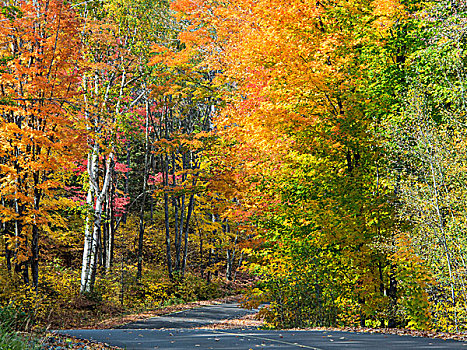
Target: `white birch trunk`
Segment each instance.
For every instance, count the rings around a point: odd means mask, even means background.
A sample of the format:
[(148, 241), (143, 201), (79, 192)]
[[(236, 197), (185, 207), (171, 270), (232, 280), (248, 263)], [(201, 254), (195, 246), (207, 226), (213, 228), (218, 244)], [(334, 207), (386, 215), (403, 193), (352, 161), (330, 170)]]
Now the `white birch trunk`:
[[(89, 209), (86, 217), (85, 228), (85, 234), (83, 256), (82, 261), (81, 280), (80, 293), (85, 293), (87, 290), (90, 273), (89, 274), (90, 258), (91, 254), (90, 254), (92, 243), (93, 238), (90, 232), (90, 221), (91, 209)], [(93, 204), (92, 201), (93, 197), (91, 188), (89, 188), (87, 196), (87, 204), (88, 208), (91, 208)]]
[[(94, 286), (97, 263), (97, 257), (99, 245), (99, 239), (102, 214), (103, 201), (105, 200), (109, 188), (111, 173), (111, 163), (113, 159), (113, 152), (108, 155), (106, 172), (101, 190), (97, 181), (99, 147), (96, 142), (91, 155), (88, 158), (89, 188), (87, 200), (89, 208), (89, 213), (86, 219), (84, 248), (83, 255), (80, 293), (92, 293)], [(91, 216), (93, 216), (93, 223), (92, 234), (90, 229), (91, 221)], [(95, 200), (95, 208), (92, 207)]]

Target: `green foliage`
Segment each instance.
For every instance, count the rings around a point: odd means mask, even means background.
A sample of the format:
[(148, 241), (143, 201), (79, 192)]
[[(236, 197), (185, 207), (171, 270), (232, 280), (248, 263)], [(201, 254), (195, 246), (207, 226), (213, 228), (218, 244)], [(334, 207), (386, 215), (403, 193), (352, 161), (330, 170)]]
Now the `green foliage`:
[(466, 299), (464, 270), (467, 238), (465, 234), (465, 205), (467, 197), (465, 191), (465, 98), (466, 79), (465, 72), (465, 23), (461, 20), (467, 12), (466, 5), (456, 1), (429, 1), (412, 16), (405, 32), (398, 32), (394, 40), (412, 42), (406, 48), (403, 64), (397, 68), (405, 75), (402, 82), (403, 94), (397, 94), (398, 108), (382, 122), (380, 136), (384, 138), (385, 160), (390, 170), (389, 180), (397, 193), (398, 201), (398, 216), (405, 224), (405, 229), (409, 234), (399, 235), (395, 257), (399, 260), (398, 271), (401, 311), (406, 314), (408, 325), (415, 328), (432, 328), (444, 331), (461, 331), (465, 329)]
[(35, 340), (22, 338), (15, 333), (16, 330), (25, 328), (24, 326), (27, 322), (27, 316), (23, 311), (19, 311), (13, 304), (9, 304), (2, 307), (0, 305), (0, 350), (14, 350), (35, 349), (40, 348)]
[(0, 11), (4, 16), (10, 20), (12, 20), (18, 18), (22, 18), (23, 14), (23, 13), (19, 7), (15, 6), (11, 5), (13, 6), (2, 6)]
[(25, 313), (17, 310), (13, 304), (9, 304), (0, 308), (0, 327), (5, 331), (10, 331), (24, 328), (21, 326), (24, 324), (27, 317)]
[(6, 331), (2, 328), (0, 328), (0, 350), (12, 350), (39, 349), (39, 346), (31, 342), (32, 341), (27, 341), (21, 338), (14, 333)]
[(335, 325), (338, 314), (338, 307), (334, 303), (333, 295), (329, 295), (330, 290), (327, 285), (321, 282), (316, 282), (316, 274), (308, 274), (294, 274), (278, 277), (270, 277), (260, 286), (267, 294), (271, 302), (265, 314), (267, 325), (273, 328), (291, 328)]

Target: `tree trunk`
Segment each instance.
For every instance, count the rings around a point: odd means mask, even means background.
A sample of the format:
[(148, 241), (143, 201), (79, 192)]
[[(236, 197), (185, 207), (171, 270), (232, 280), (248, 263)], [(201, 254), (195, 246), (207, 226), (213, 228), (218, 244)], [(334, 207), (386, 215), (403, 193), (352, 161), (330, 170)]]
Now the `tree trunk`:
[[(37, 291), (39, 280), (39, 231), (38, 226), (36, 222), (34, 222), (32, 228), (31, 254), (31, 258), (30, 260), (32, 279), (34, 289)], [(37, 190), (38, 183), (36, 183), (34, 191), (34, 207), (37, 212), (40, 206), (41, 192), (38, 188)], [(35, 182), (39, 180), (39, 173), (35, 177), (34, 175)]]
[(142, 187), (143, 194), (140, 211), (139, 224), (138, 248), (137, 265), (137, 280), (139, 281), (142, 276), (143, 245), (144, 241), (144, 232), (145, 228), (144, 221), (144, 211), (146, 202), (147, 192), (147, 186), (149, 170), (149, 154), (150, 150), (149, 141), (149, 120), (150, 114), (149, 103), (147, 98), (145, 104), (146, 109), (145, 128), (145, 149), (144, 164), (143, 185), (143, 189)]
[[(172, 203), (174, 210), (174, 223), (175, 233), (174, 237), (175, 255), (175, 271), (178, 273), (180, 270), (180, 246), (181, 242), (179, 226), (179, 211), (178, 200), (176, 196), (172, 196)], [(172, 176), (175, 178), (175, 175)], [(175, 183), (172, 185), (175, 186)]]
[(182, 278), (184, 275), (186, 270), (187, 262), (189, 234), (189, 224), (194, 207), (195, 198), (193, 193), (190, 197), (189, 202), (188, 211), (185, 225), (184, 240), (184, 251), (182, 265)]
[[(125, 198), (129, 198), (129, 185), (130, 175), (129, 170), (126, 174), (125, 180), (124, 189)], [(130, 151), (129, 142), (127, 142), (126, 145), (126, 165), (128, 169), (130, 169), (131, 164)], [(127, 221), (128, 206), (124, 211), (122, 219), (124, 225)]]
[(172, 263), (171, 258), (171, 250), (170, 246), (171, 244), (170, 235), (169, 214), (169, 208), (168, 204), (169, 200), (168, 195), (167, 193), (164, 193), (164, 205), (165, 217), (165, 221), (166, 241), (165, 239), (166, 247), (166, 259), (169, 277), (171, 279), (173, 279)]
[[(233, 271), (235, 259), (236, 251), (236, 247), (238, 235), (236, 234), (234, 239), (233, 246), (232, 248), (227, 249), (227, 257), (226, 274), (226, 278), (228, 281), (232, 281), (233, 277)], [(230, 233), (230, 226), (228, 229)]]
[[(111, 174), (110, 170), (111, 168), (110, 164), (113, 160), (113, 153), (110, 153), (107, 159), (106, 172), (103, 181), (102, 189), (99, 189), (98, 176), (97, 178), (98, 168), (99, 145), (96, 143), (93, 148), (92, 154), (88, 155), (88, 170), (90, 185), (87, 198), (87, 203), (90, 211), (86, 218), (85, 233), (85, 240), (83, 254), (80, 293), (92, 293), (94, 288), (94, 284), (96, 276), (101, 225), (103, 205), (104, 200), (107, 195), (109, 187)], [(93, 218), (93, 223), (92, 234), (90, 229), (91, 223), (91, 215)], [(92, 210), (94, 202), (95, 200), (95, 208)]]
[[(2, 236), (4, 244), (5, 259), (6, 261), (7, 269), (9, 275), (11, 272), (11, 263), (12, 253), (10, 249), (9, 248), (10, 241), (10, 237), (8, 225), (7, 223), (2, 221), (2, 228), (3, 232)], [(1, 199), (2, 205), (4, 207), (6, 207), (6, 203), (4, 198)]]
[(90, 275), (88, 280), (89, 282), (86, 292), (93, 292), (96, 277), (98, 261), (100, 245), (101, 228), (102, 214), (103, 204), (103, 200), (100, 195), (96, 199), (96, 206), (94, 214), (93, 235), (93, 244), (91, 252), (89, 269)]
[(199, 231), (199, 259), (200, 263), (199, 263), (201, 270), (201, 278), (204, 278), (204, 274), (205, 266), (203, 258), (204, 253), (203, 252), (203, 237), (201, 231)]
[(239, 261), (236, 269), (234, 270), (233, 281), (236, 281), (237, 271), (239, 267), (241, 267), (243, 260), (243, 253), (241, 250)]
[(9, 274), (11, 273), (12, 265), (11, 266), (12, 252), (8, 247), (9, 243), (9, 240), (6, 234), (4, 234), (5, 255), (5, 258), (7, 266), (7, 270)]
[(108, 220), (110, 207), (109, 203), (110, 199), (108, 194), (105, 199), (103, 205), (103, 211), (105, 218), (105, 219), (102, 224), (102, 239), (100, 252), (99, 257), (99, 265), (104, 268), (104, 272), (106, 272), (105, 265), (106, 267), (107, 259), (108, 259), (107, 254), (107, 248), (109, 237), (109, 222)]
[(397, 299), (397, 282), (396, 277), (395, 268), (392, 264), (391, 266), (391, 270), (389, 276), (389, 281), (388, 296), (390, 299), (390, 316), (388, 320), (388, 328), (395, 328), (397, 325), (396, 315)]
[(108, 209), (109, 207), (107, 221), (108, 219), (108, 239), (106, 249), (106, 256), (105, 267), (107, 271), (110, 271), (113, 263), (114, 253), (115, 229), (115, 217), (113, 201), (115, 194), (116, 183), (115, 176), (115, 162), (112, 162), (110, 191)]
[[(90, 270), (89, 272), (91, 254), (93, 243), (93, 237), (90, 231), (91, 210), (93, 203), (93, 198), (92, 189), (90, 188), (88, 189), (87, 200), (88, 211), (87, 213), (85, 223), (85, 230), (84, 245), (82, 263), (80, 292), (84, 293), (90, 290), (89, 285)], [(88, 161), (90, 158), (88, 156)]]

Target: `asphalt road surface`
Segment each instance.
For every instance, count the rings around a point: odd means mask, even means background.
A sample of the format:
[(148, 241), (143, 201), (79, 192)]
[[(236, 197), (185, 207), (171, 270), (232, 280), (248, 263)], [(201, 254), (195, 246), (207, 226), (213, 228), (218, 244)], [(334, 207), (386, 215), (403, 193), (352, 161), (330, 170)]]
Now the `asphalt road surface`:
[(238, 303), (226, 303), (224, 304), (214, 305), (199, 307), (174, 313), (168, 315), (151, 318), (141, 321), (131, 323), (118, 327), (121, 329), (163, 329), (188, 328), (192, 328), (205, 326), (219, 322), (223, 320), (240, 318), (248, 314), (256, 313), (259, 310), (247, 310), (239, 307)]
[(457, 341), (393, 335), (331, 331), (274, 331), (247, 329), (225, 330), (191, 329), (189, 327), (198, 327), (218, 322), (227, 318), (238, 318), (252, 311), (240, 309), (237, 304), (223, 304), (197, 308), (129, 324), (118, 329), (100, 330), (74, 330), (58, 331), (62, 334), (66, 334), (79, 338), (102, 342), (128, 350), (139, 349), (152, 350), (156, 349), (165, 350), (210, 349), (228, 350), (271, 349), (291, 350), (298, 349), (330, 350), (349, 349), (376, 349), (380, 350), (405, 349), (462, 349), (467, 350), (467, 343)]

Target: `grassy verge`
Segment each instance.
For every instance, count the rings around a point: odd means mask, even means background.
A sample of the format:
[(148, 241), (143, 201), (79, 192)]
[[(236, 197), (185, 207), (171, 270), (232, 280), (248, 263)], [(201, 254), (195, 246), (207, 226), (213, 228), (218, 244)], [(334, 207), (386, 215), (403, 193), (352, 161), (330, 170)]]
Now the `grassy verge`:
[(16, 334), (15, 332), (4, 329), (0, 326), (0, 350), (15, 350), (34, 349), (38, 348), (36, 344), (33, 340), (28, 340), (24, 339)]

